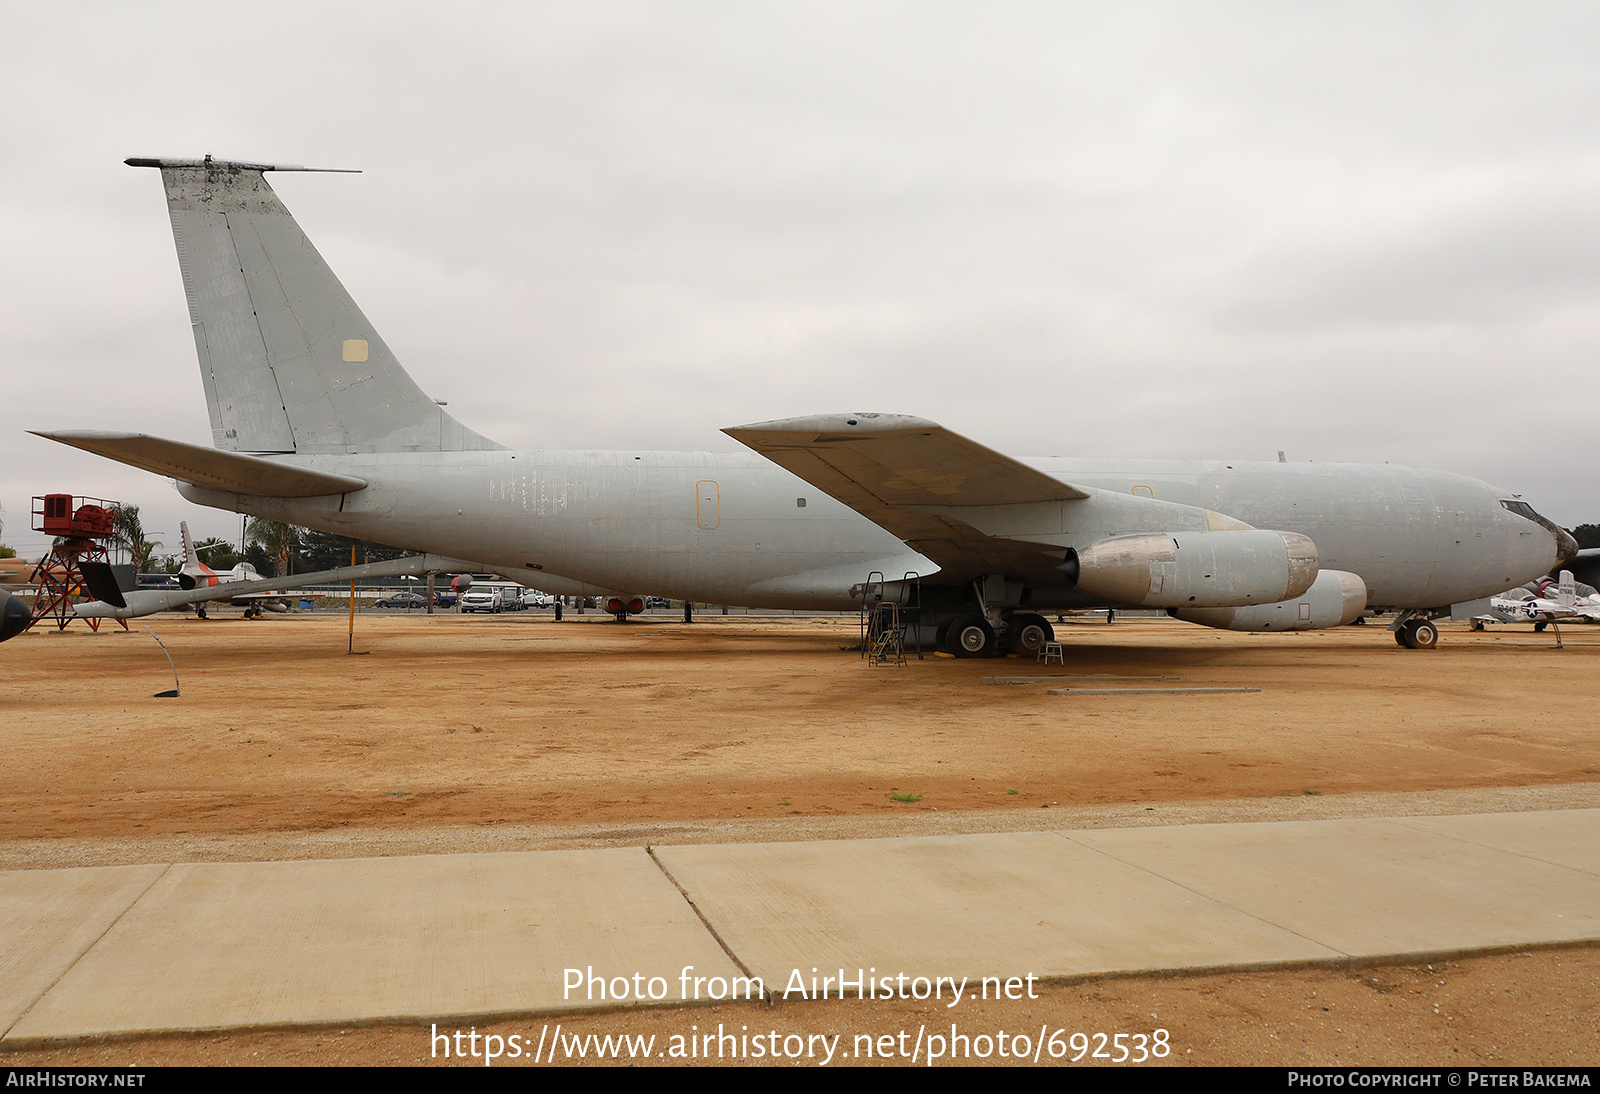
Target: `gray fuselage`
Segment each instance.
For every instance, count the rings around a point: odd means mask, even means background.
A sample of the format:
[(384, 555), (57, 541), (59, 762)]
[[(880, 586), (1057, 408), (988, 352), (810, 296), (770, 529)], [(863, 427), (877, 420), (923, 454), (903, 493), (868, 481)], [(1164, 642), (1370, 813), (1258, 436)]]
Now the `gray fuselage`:
[[(851, 509), (760, 457), (744, 454), (605, 451), (562, 452), (490, 450), (273, 457), (284, 462), (363, 478), (369, 486), (348, 494), (309, 498), (260, 498), (180, 484), (181, 493), (195, 502), (379, 542), (549, 575), (551, 591), (562, 592), (560, 578), (613, 590), (754, 607), (848, 609), (861, 603), (853, 592), (873, 569), (893, 580), (910, 571), (937, 586), (938, 566)], [(1302, 533), (1317, 544), (1321, 568), (1353, 572), (1364, 581), (1373, 607), (1437, 609), (1491, 595), (1547, 572), (1559, 557), (1554, 530), (1501, 505), (1515, 495), (1461, 475), (1394, 465), (1216, 462), (1036, 458), (1022, 461), (1056, 478), (1113, 495), (1140, 496), (1221, 513), (1259, 528)], [(1069, 502), (1053, 508), (1013, 507), (997, 534), (1066, 549), (1122, 534), (1164, 530), (1172, 525), (1141, 526), (1128, 516), (1147, 507)], [(1063, 583), (1033, 588), (1028, 603), (1040, 609), (1083, 607), (1097, 603)]]

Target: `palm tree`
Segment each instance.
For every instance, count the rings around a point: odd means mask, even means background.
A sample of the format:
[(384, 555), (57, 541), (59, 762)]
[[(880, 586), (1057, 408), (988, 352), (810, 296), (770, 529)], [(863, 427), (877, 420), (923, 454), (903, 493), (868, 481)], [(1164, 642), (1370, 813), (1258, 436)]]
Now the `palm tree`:
[(215, 569), (231, 569), (239, 562), (239, 555), (233, 544), (225, 539), (210, 537), (194, 544), (196, 554), (203, 563)]
[(246, 530), (246, 541), (258, 545), (274, 559), (277, 572), (272, 576), (288, 576), (290, 559), (299, 549), (302, 529), (284, 522), (255, 518), (250, 521)]
[(155, 550), (164, 545), (159, 541), (146, 540), (138, 505), (120, 504), (115, 506), (115, 533), (111, 540), (112, 544), (129, 551), (136, 572), (142, 572)]

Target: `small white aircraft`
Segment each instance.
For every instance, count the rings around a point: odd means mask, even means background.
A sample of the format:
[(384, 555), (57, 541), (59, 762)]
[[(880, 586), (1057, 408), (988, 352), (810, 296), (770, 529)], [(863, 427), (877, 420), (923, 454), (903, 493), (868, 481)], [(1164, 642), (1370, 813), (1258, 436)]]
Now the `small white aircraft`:
[[(180, 523), (180, 532), (185, 561), (179, 575), (179, 584), (185, 591), (200, 588), (215, 588), (225, 584), (261, 581), (261, 576), (250, 563), (241, 561), (233, 568), (219, 573), (200, 561), (185, 521)], [(245, 618), (259, 616), (263, 610), (286, 613), (289, 609), (287, 598), (268, 592), (256, 592), (227, 598), (232, 605), (245, 607)], [(200, 618), (206, 618), (205, 604), (198, 604), (195, 611)]]
[(1578, 584), (1571, 571), (1561, 570), (1558, 582), (1547, 578), (1506, 592), (1490, 599), (1490, 612), (1473, 617), (1471, 621), (1472, 629), (1482, 631), (1487, 623), (1531, 622), (1537, 632), (1554, 625), (1559, 642), (1559, 621), (1600, 622), (1600, 593), (1591, 586)]

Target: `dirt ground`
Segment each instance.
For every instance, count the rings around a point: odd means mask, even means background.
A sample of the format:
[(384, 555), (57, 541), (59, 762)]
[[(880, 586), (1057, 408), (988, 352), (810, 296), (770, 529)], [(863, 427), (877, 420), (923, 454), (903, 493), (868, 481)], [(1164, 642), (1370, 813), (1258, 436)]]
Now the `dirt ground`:
[[(1600, 635), (1568, 627), (1565, 651), (1523, 626), (1476, 634), (1447, 625), (1437, 651), (1402, 651), (1380, 626), (1301, 634), (1232, 634), (1154, 619), (1061, 627), (1068, 664), (1049, 668), (1070, 686), (1250, 687), (1260, 692), (1216, 695), (1052, 696), (1039, 684), (985, 684), (983, 677), (1041, 675), (1031, 661), (927, 659), (872, 667), (858, 657), (854, 619), (706, 617), (687, 627), (671, 616), (616, 624), (594, 618), (361, 616), (350, 656), (344, 618), (326, 615), (200, 620), (170, 615), (148, 620), (178, 664), (181, 698), (153, 698), (173, 682), (164, 655), (145, 630), (27, 634), (0, 647), (0, 868), (697, 842), (1600, 806), (1600, 725), (1592, 713)], [(1453, 959), (1430, 968), (1315, 969), (1053, 985), (1038, 1002), (992, 1015), (996, 1028), (1167, 1028), (1175, 1063), (1595, 1063), (1600, 1060), (1600, 949), (1576, 948)], [(0, 1054), (0, 1063), (447, 1063), (430, 1055), (427, 1030), (396, 1026), (179, 1037)], [(861, 1031), (865, 1018), (818, 1003), (586, 1015), (567, 1027), (616, 1033), (732, 1024), (797, 1032)], [(923, 1005), (879, 1006), (870, 1032), (941, 1020)], [(543, 1018), (479, 1026), (524, 1034)]]

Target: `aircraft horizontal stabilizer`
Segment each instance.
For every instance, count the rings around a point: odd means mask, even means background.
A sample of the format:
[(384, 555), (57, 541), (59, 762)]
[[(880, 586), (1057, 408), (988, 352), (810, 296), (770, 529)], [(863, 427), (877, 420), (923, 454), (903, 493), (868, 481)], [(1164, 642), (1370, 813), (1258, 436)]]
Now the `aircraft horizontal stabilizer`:
[(359, 169), (345, 169), (311, 168), (299, 165), (219, 160), (206, 156), (203, 160), (185, 159), (131, 157), (124, 160), (124, 164), (135, 167), (162, 168), (202, 168), (282, 172), (340, 173), (360, 173)]
[(309, 497), (354, 492), (367, 487), (364, 479), (280, 463), (270, 459), (198, 446), (139, 433), (92, 431), (34, 432), (38, 435), (152, 472), (199, 486), (236, 494), (267, 497)]
[(117, 579), (111, 564), (84, 559), (79, 561), (79, 569), (84, 579), (83, 584), (94, 598), (121, 608), (127, 607), (121, 584)]

